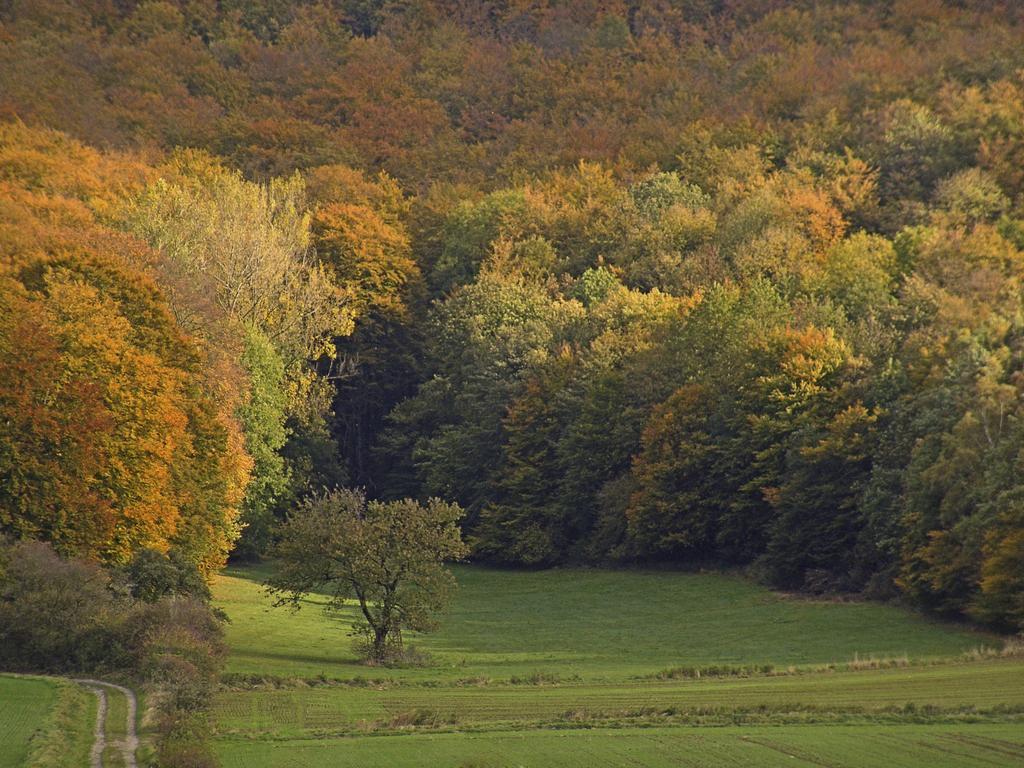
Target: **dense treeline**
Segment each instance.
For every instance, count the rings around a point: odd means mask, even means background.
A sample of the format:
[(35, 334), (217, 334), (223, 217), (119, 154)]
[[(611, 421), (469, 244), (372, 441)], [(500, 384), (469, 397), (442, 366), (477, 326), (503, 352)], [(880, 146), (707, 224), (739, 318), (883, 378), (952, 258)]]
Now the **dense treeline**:
[[(750, 193), (730, 194), (742, 180), (723, 176), (708, 195), (669, 173), (658, 173), (625, 187), (591, 165), (515, 193), (500, 191), (465, 215), (487, 215), (493, 198), (512, 200), (518, 215), (499, 222), (464, 264), (482, 261), (476, 276), (436, 304), (430, 315), (429, 376), (416, 395), (396, 407), (383, 444), (397, 460), (390, 490), (409, 482), (429, 494), (447, 494), (473, 511), (478, 556), (529, 564), (613, 558), (756, 564), (769, 581), (788, 588), (868, 590), (883, 596), (898, 588), (925, 605), (1011, 623), (1020, 619), (1021, 517), (1014, 509), (1020, 456), (1021, 246), (1005, 195), (986, 173), (970, 166), (941, 182), (920, 221), (890, 237), (850, 228), (830, 190), (851, 184), (849, 176), (816, 173), (795, 158), (783, 169), (741, 165)], [(651, 258), (679, 260), (668, 272), (677, 288), (648, 288), (641, 270)], [(559, 246), (565, 219), (573, 220), (571, 250)], [(575, 265), (561, 260), (565, 253), (596, 255)], [(830, 159), (806, 153), (804, 162), (827, 164)]]
[[(203, 155), (174, 156), (165, 167), (152, 168), (124, 156), (103, 156), (58, 134), (11, 124), (0, 130), (3, 201), (0, 224), (4, 256), (0, 302), (2, 369), (0, 467), (3, 476), (0, 524), (9, 534), (52, 541), (60, 552), (122, 565), (142, 548), (177, 551), (207, 574), (222, 566), (243, 525), (257, 534), (274, 503), (317, 475), (300, 460), (326, 438), (324, 382), (306, 364), (351, 326), (351, 314), (339, 289), (308, 249), (309, 222), (299, 179), (262, 186), (250, 183)], [(281, 455), (291, 434), (302, 441), (289, 464)]]
[(220, 563), (242, 529), (238, 553), (264, 552), (281, 512), (312, 489), (354, 483), (384, 498), (442, 496), (465, 507), (476, 558), (531, 565), (607, 560), (744, 565), (786, 589), (863, 591), (1014, 628), (1024, 622), (1024, 486), (1020, 486), (1024, 237), (1024, 18), (1014, 3), (909, 0), (845, 3), (734, 0), (457, 3), (441, 0), (298, 2), (33, 2), (0, 4), (0, 115), (13, 121), (0, 136), (3, 256), (0, 528), (20, 536), (49, 538), (62, 551), (125, 563), (139, 546), (173, 550), (208, 570)]

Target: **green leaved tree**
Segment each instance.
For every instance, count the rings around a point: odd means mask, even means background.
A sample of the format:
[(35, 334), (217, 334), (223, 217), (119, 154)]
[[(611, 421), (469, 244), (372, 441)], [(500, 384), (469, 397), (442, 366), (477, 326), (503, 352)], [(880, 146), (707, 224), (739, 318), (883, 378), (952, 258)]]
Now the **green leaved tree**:
[(276, 551), (282, 565), (267, 584), (270, 592), (278, 596), (278, 603), (298, 606), (303, 596), (313, 591), (328, 595), (330, 608), (341, 608), (350, 597), (358, 602), (361, 616), (353, 625), (357, 649), (375, 663), (386, 662), (402, 655), (402, 630), (429, 631), (437, 627), (436, 615), (447, 606), (456, 581), (444, 563), (462, 558), (468, 553), (457, 524), (464, 512), (456, 505), (432, 498), (425, 506), (410, 499), (390, 502), (368, 501), (361, 491), (337, 490), (308, 498), (284, 524)]

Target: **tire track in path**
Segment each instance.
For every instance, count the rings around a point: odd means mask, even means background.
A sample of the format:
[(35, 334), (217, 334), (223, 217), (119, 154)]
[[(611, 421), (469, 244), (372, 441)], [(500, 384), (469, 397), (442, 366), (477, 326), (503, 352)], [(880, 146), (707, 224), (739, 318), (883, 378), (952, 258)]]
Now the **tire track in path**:
[(106, 738), (107, 694), (105, 689), (113, 689), (125, 696), (126, 706), (125, 738), (113, 743), (121, 747), (125, 768), (137, 768), (135, 754), (138, 747), (138, 738), (136, 732), (136, 723), (137, 701), (134, 692), (128, 688), (104, 681), (92, 679), (76, 679), (75, 682), (87, 687), (96, 695), (98, 704), (96, 728), (90, 760), (92, 768), (103, 768), (102, 756), (106, 746)]
[(102, 754), (105, 748), (105, 728), (107, 701), (105, 691), (101, 688), (93, 686), (88, 686), (97, 699), (97, 710), (94, 740), (90, 755), (90, 764), (91, 768), (102, 768)]

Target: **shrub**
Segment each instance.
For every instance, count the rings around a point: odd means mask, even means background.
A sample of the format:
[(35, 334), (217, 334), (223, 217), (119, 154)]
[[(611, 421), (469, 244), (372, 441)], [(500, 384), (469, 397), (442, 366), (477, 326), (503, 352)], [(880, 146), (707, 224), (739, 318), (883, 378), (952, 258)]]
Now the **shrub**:
[(220, 620), (205, 603), (193, 598), (166, 597), (155, 603), (138, 605), (126, 623), (124, 643), (131, 650), (133, 666), (143, 678), (157, 688), (162, 720), (171, 719), (160, 728), (169, 733), (178, 730), (180, 716), (203, 711), (207, 707), (215, 689), (226, 652)]
[(117, 667), (125, 662), (123, 649), (116, 636), (127, 605), (112, 590), (109, 574), (98, 566), (79, 560), (63, 560), (48, 543), (23, 542), (0, 547), (0, 665), (6, 668), (54, 672), (71, 670), (80, 671)]
[(133, 597), (151, 603), (168, 596), (188, 596), (207, 601), (210, 597), (209, 589), (195, 564), (187, 560), (177, 550), (171, 550), (168, 554), (152, 549), (141, 549), (135, 553), (129, 564), (122, 569), (121, 573), (127, 582), (127, 587)]
[(208, 594), (190, 581), (194, 571), (159, 553), (140, 553), (120, 575), (127, 578), (127, 591), (105, 569), (85, 561), (60, 558), (49, 544), (28, 542), (6, 545), (0, 542), (0, 668), (54, 672), (69, 671), (95, 673), (118, 670), (149, 686), (158, 714), (157, 764), (164, 768), (205, 768), (218, 765), (206, 744), (210, 732), (204, 712), (216, 687), (226, 651), (220, 618), (201, 597), (183, 596), (179, 591)]

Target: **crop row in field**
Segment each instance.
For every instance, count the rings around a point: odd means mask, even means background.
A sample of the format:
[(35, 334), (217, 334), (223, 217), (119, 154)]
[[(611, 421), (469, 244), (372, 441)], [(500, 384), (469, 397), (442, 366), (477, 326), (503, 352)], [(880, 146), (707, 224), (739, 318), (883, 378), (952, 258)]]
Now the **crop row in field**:
[(0, 768), (15, 768), (30, 764), (35, 768), (68, 768), (86, 765), (92, 740), (95, 706), (92, 696), (74, 684), (57, 678), (52, 678), (0, 675)]
[(459, 726), (505, 722), (519, 723), (638, 716), (647, 713), (669, 714), (750, 712), (755, 710), (871, 713), (910, 705), (947, 711), (967, 707), (990, 711), (999, 708), (1012, 711), (1024, 709), (1024, 662), (1012, 659), (933, 666), (754, 678), (566, 685), (451, 687), (398, 686), (381, 690), (343, 686), (335, 687), (223, 692), (217, 699), (216, 718), (222, 732), (274, 734), (277, 738), (312, 733), (339, 733), (403, 722), (403, 718)]
[(543, 765), (547, 768), (643, 766), (647, 768), (717, 768), (745, 766), (801, 768), (826, 765), (835, 768), (976, 768), (1024, 764), (1024, 730), (1018, 725), (983, 725), (965, 726), (800, 726), (796, 727), (599, 729), (568, 731), (545, 730), (515, 733), (451, 733), (289, 741), (220, 740), (217, 747), (225, 768), (281, 768), (298, 765), (329, 765), (333, 768), (359, 767), (420, 768), (425, 765), (500, 768)]
[(27, 758), (32, 738), (49, 718), (58, 696), (58, 691), (55, 683), (43, 679), (0, 676), (0, 766), (21, 766)]

